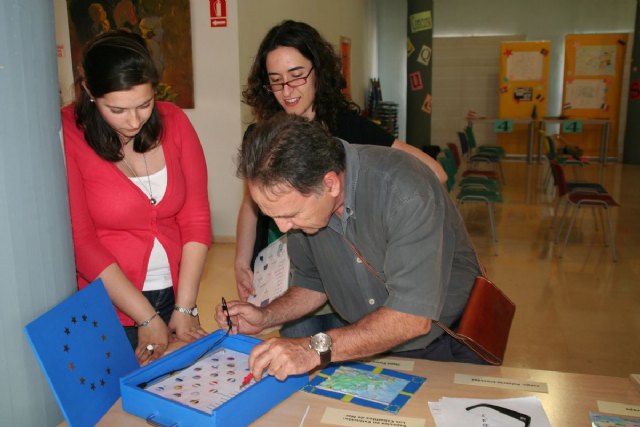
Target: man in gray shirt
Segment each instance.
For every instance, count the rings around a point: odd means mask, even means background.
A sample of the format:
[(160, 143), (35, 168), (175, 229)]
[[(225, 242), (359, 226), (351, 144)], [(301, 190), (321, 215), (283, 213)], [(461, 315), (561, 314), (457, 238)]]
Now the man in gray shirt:
[[(292, 285), (284, 295), (263, 308), (235, 301), (227, 304), (235, 332), (250, 334), (302, 317), (329, 300), (335, 310), (350, 325), (306, 338), (274, 338), (257, 345), (251, 353), (250, 367), (258, 381), (265, 371), (279, 379), (294, 374), (306, 372), (326, 362), (356, 359), (390, 351), (399, 355), (432, 359), (483, 363), (471, 350), (446, 335), (434, 322), (438, 320), (450, 327), (460, 318), (474, 281), (480, 270), (464, 225), (448, 194), (430, 169), (410, 155), (383, 147), (351, 145), (333, 137), (319, 124), (299, 117), (284, 114), (259, 124), (243, 143), (239, 154), (238, 175), (246, 180), (252, 197), (263, 212), (272, 217), (283, 232), (288, 232), (288, 247), (293, 274)], [(221, 325), (227, 323), (222, 308), (218, 307), (216, 318)]]

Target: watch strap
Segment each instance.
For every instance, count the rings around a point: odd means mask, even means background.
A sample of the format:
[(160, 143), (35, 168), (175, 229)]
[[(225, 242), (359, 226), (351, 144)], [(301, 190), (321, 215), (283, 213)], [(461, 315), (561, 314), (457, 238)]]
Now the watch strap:
[(327, 349), (329, 350), (322, 352), (318, 351), (319, 357), (320, 355), (321, 366), (325, 366), (328, 365), (331, 361), (331, 349)]
[(195, 317), (197, 314), (197, 305), (190, 309), (182, 307), (176, 305), (175, 307), (174, 305), (174, 311), (177, 311), (184, 314), (190, 315)]

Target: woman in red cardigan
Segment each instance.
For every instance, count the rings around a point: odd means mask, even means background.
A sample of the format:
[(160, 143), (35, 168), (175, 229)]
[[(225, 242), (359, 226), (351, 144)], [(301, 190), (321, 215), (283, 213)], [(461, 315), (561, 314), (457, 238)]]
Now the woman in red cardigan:
[(102, 279), (139, 361), (145, 363), (162, 355), (174, 331), (179, 340), (191, 341), (207, 334), (199, 324), (196, 299), (207, 251), (211, 243), (210, 211), (208, 198), (206, 165), (199, 139), (185, 114), (173, 104), (155, 101), (154, 94), (159, 78), (144, 40), (138, 35), (122, 31), (113, 31), (101, 35), (88, 43), (84, 51), (81, 89), (75, 103), (62, 109), (62, 117), (71, 217), (78, 284), (79, 289), (98, 278)]

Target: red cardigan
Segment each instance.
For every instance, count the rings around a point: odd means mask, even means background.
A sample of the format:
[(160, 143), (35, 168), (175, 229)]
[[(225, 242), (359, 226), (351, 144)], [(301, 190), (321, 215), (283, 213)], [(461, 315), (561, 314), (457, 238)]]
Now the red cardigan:
[[(147, 196), (111, 162), (103, 160), (86, 143), (83, 130), (76, 126), (73, 104), (62, 109), (62, 120), (71, 218), (75, 255), (78, 287), (82, 288), (95, 279), (109, 265), (116, 262), (130, 281), (141, 290), (143, 285), (154, 238), (158, 238), (167, 253), (175, 292), (178, 282), (178, 274), (183, 245), (188, 242), (198, 242), (210, 247), (211, 241), (211, 225), (207, 186), (207, 172), (203, 151), (195, 130), (182, 110), (170, 103), (157, 102), (156, 107), (160, 113), (163, 124), (161, 143), (167, 168), (167, 188), (163, 199), (155, 206), (151, 205)], [(134, 321), (118, 310), (118, 316), (124, 326), (134, 325)]]

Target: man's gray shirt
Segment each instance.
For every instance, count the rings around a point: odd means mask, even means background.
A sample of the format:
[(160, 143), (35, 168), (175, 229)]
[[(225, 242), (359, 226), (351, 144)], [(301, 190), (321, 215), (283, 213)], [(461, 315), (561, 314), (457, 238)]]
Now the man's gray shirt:
[[(462, 220), (449, 195), (428, 167), (412, 156), (395, 149), (363, 145), (350, 145), (343, 141), (346, 157), (346, 167), (344, 179), (344, 204), (342, 216), (332, 215), (328, 226), (312, 236), (299, 231), (289, 232), (288, 247), (293, 272), (292, 285), (325, 293), (335, 310), (344, 320), (353, 323), (381, 307), (440, 321), (449, 325), (460, 317), (479, 269), (476, 257)], [(393, 349), (393, 352), (423, 348), (444, 332), (434, 324), (430, 333), (407, 342)], [(384, 283), (367, 269), (365, 263), (354, 253), (347, 241), (351, 243), (373, 268)], [(390, 325), (386, 333), (392, 334), (403, 325)]]

